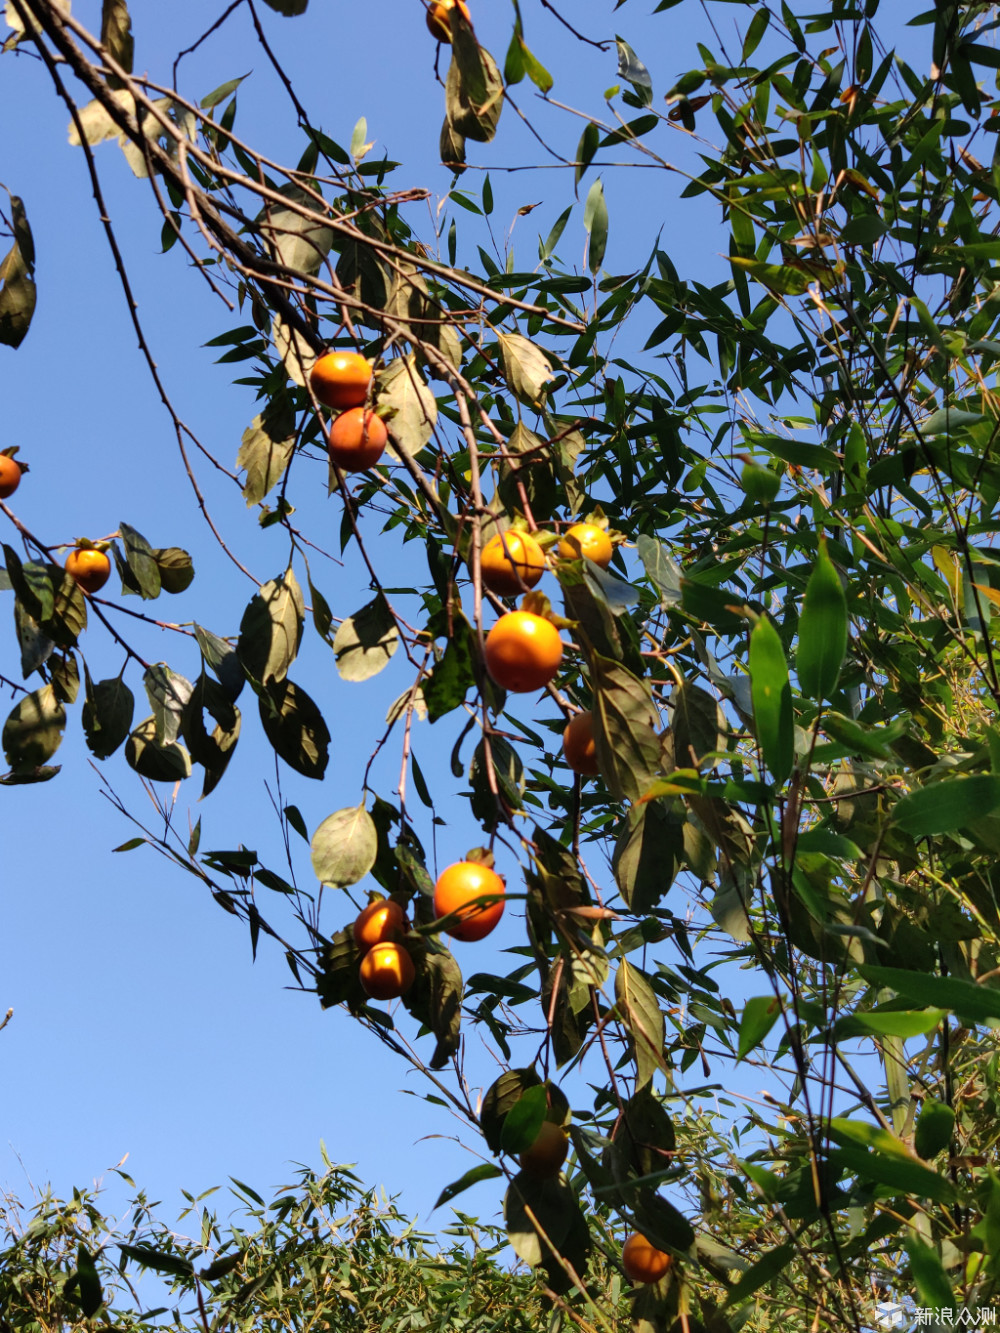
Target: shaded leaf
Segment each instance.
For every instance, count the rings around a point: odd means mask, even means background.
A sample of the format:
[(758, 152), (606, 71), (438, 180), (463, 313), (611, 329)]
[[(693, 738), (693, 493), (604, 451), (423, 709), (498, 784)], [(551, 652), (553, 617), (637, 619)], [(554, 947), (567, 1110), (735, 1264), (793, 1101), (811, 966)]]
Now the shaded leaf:
[(334, 636), (333, 645), (338, 673), (342, 679), (356, 682), (365, 681), (382, 671), (398, 648), (399, 632), (388, 604), (380, 594), (352, 616), (344, 620)]
[(284, 574), (264, 584), (248, 605), (242, 618), (236, 652), (243, 670), (250, 679), (264, 686), (283, 681), (299, 650), (304, 622), (304, 600), (293, 570), (289, 567)]
[(265, 734), (276, 753), (294, 770), (309, 778), (321, 779), (325, 772), (329, 757), (330, 732), (318, 706), (302, 688), (287, 680), (272, 682), (259, 696), (259, 710)]
[(105, 759), (115, 752), (125, 741), (131, 728), (134, 710), (134, 697), (128, 686), (119, 678), (93, 683), (85, 665), (85, 700), (82, 712), (82, 723), (87, 746), (96, 759)]

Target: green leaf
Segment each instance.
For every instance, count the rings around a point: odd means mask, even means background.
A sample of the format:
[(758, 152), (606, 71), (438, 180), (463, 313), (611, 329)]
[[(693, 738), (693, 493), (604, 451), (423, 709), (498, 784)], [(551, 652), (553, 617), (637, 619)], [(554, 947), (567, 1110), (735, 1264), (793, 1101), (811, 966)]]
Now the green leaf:
[(649, 1081), (656, 1070), (668, 1072), (664, 1053), (665, 1021), (654, 992), (644, 974), (623, 958), (619, 964), (615, 978), (615, 999), (622, 1021), (632, 1038), (636, 1068), (636, 1087), (640, 1088)]
[(44, 765), (59, 747), (66, 724), (66, 712), (52, 685), (47, 683), (39, 689), (22, 697), (9, 714), (3, 726), (2, 745), (7, 761), (15, 771), (24, 771)]
[(278, 482), (284, 474), (293, 455), (295, 443), (295, 418), (289, 397), (283, 393), (271, 401), (264, 411), (256, 416), (243, 434), (236, 461), (237, 468), (247, 472), (243, 492), (248, 507), (258, 504)]
[(284, 574), (264, 584), (248, 605), (242, 618), (236, 652), (247, 677), (263, 686), (283, 681), (299, 650), (304, 622), (304, 602), (301, 590), (290, 566)]
[(150, 716), (137, 726), (128, 737), (125, 750), (125, 758), (130, 767), (141, 776), (151, 781), (175, 783), (188, 777), (191, 772), (191, 760), (188, 751), (177, 742), (162, 744), (157, 738), (157, 724), (155, 716)]
[(543, 1084), (527, 1089), (509, 1110), (504, 1120), (499, 1146), (503, 1152), (513, 1155), (523, 1152), (535, 1142), (547, 1110), (547, 1090)]
[(159, 596), (161, 585), (160, 573), (151, 547), (144, 537), (128, 524), (121, 521), (119, 531), (125, 550), (125, 562), (137, 590), (143, 598), (151, 600)]
[(378, 837), (374, 822), (363, 804), (339, 810), (330, 815), (319, 825), (311, 840), (311, 856), (314, 873), (321, 883), (338, 888), (343, 888), (357, 883), (367, 875), (375, 864), (378, 848)]
[(23, 341), (29, 329), (37, 300), (37, 291), (33, 276), (34, 262), (34, 245), (21, 198), (10, 196), (10, 207), (15, 242), (0, 264), (0, 343), (17, 349)]
[(259, 711), (266, 736), (276, 753), (292, 768), (304, 776), (319, 780), (324, 776), (329, 757), (330, 732), (318, 706), (302, 688), (287, 680), (273, 682), (259, 696)]
[(588, 266), (593, 274), (597, 274), (603, 262), (607, 243), (609, 220), (607, 207), (602, 180), (599, 176), (591, 185), (585, 204), (583, 222), (590, 239), (588, 250)]
[(145, 1245), (135, 1245), (123, 1244), (118, 1247), (123, 1255), (145, 1268), (149, 1268), (167, 1275), (185, 1278), (193, 1275), (194, 1267), (191, 1261), (178, 1255)]
[(981, 1022), (1000, 1018), (1000, 990), (955, 978), (932, 975), (924, 972), (903, 969), (861, 965), (858, 969), (861, 976), (873, 986), (892, 989), (903, 998), (920, 1005), (930, 1005), (953, 1012), (971, 1022)]
[(81, 1243), (78, 1247), (77, 1256), (76, 1281), (80, 1306), (85, 1317), (92, 1318), (100, 1308), (104, 1300), (101, 1283), (95, 1263), (85, 1246)]
[(659, 715), (652, 698), (649, 682), (636, 676), (623, 665), (594, 653), (592, 675), (594, 731), (599, 768), (609, 789), (616, 799), (637, 800), (654, 781), (660, 764)]
[(911, 792), (893, 805), (890, 816), (893, 823), (904, 832), (916, 838), (952, 832), (990, 814), (1000, 806), (1000, 775), (978, 774), (962, 778), (941, 778)]
[(794, 724), (788, 668), (780, 636), (767, 615), (761, 615), (756, 621), (750, 634), (749, 665), (755, 729), (765, 763), (779, 785), (788, 778), (794, 762), (793, 729)]
[(740, 1024), (737, 1060), (742, 1060), (762, 1043), (782, 1013), (780, 1001), (775, 996), (761, 996), (749, 999), (745, 1004)]
[(491, 1163), (482, 1163), (466, 1172), (458, 1180), (454, 1181), (442, 1190), (433, 1206), (431, 1212), (446, 1203), (472, 1186), (484, 1180), (497, 1178), (503, 1175), (499, 1167)]
[(954, 1110), (946, 1104), (927, 1097), (923, 1102), (915, 1127), (914, 1138), (914, 1147), (919, 1156), (928, 1161), (949, 1147), (954, 1130), (956, 1118)]
[(904, 1243), (910, 1262), (910, 1266), (921, 1307), (937, 1310), (954, 1309), (955, 1299), (953, 1290), (937, 1251), (927, 1246), (912, 1232), (905, 1234)]
[(817, 702), (831, 697), (836, 686), (847, 649), (848, 631), (848, 616), (846, 599), (839, 576), (828, 553), (826, 540), (821, 535), (816, 562), (807, 585), (800, 619), (796, 666), (800, 688), (806, 697)]
[(364, 681), (378, 674), (388, 664), (398, 647), (399, 633), (387, 601), (381, 593), (352, 616), (343, 621), (332, 640), (338, 673), (342, 679), (354, 682)]
[(134, 697), (128, 686), (119, 678), (93, 683), (85, 665), (85, 700), (81, 718), (87, 746), (96, 759), (106, 759), (124, 743), (131, 728), (134, 711)]
[(725, 1303), (726, 1307), (740, 1304), (781, 1273), (791, 1262), (795, 1254), (795, 1243), (789, 1241), (764, 1254), (758, 1261), (749, 1268), (729, 1290)]

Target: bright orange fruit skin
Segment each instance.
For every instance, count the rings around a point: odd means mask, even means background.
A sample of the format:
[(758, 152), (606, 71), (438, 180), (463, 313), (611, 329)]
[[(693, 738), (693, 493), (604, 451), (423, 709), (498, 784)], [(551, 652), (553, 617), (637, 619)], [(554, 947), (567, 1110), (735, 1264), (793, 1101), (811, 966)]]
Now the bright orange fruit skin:
[(563, 738), (563, 751), (566, 762), (573, 771), (582, 775), (592, 776), (599, 773), (593, 731), (593, 714), (588, 711), (575, 715), (564, 729)]
[[(449, 15), (449, 11), (456, 7), (456, 0), (436, 0), (426, 11), (426, 21), (428, 29), (439, 41), (450, 44), (452, 39)], [(457, 6), (462, 12), (467, 20), (471, 23), (471, 17), (468, 7), (463, 0), (457, 0)]]
[(558, 551), (563, 558), (570, 559), (584, 557), (605, 568), (609, 565), (613, 554), (613, 545), (606, 532), (595, 524), (581, 523), (570, 527), (559, 542)]
[(549, 1121), (543, 1121), (534, 1143), (519, 1156), (519, 1163), (523, 1172), (536, 1179), (550, 1178), (559, 1174), (569, 1152), (569, 1138), (564, 1128)]
[(484, 895), (503, 895), (505, 891), (503, 879), (487, 866), (474, 862), (459, 862), (448, 867), (437, 880), (434, 895), (434, 908), (437, 918), (457, 912), (461, 913), (459, 922), (447, 929), (447, 935), (464, 942), (476, 941), (485, 937), (495, 928), (505, 910), (503, 898), (489, 905), (468, 906), (472, 900)]
[(375, 945), (366, 952), (360, 963), (359, 974), (362, 987), (370, 997), (379, 1000), (387, 1000), (397, 998), (409, 990), (415, 980), (415, 969), (411, 958), (405, 948), (394, 942), (383, 942)]
[(357, 352), (331, 351), (322, 355), (316, 360), (310, 373), (310, 383), (317, 400), (327, 406), (340, 410), (362, 405), (366, 400), (372, 377), (371, 365)]
[(0, 455), (0, 499), (6, 499), (14, 493), (20, 484), (22, 475), (21, 469), (14, 459), (6, 455)]
[(480, 563), (482, 583), (491, 591), (500, 596), (513, 597), (537, 584), (545, 571), (545, 558), (541, 547), (530, 534), (508, 530), (502, 535), (498, 533), (487, 541), (481, 550)]
[(363, 909), (355, 921), (353, 928), (354, 941), (360, 950), (366, 951), (381, 943), (398, 941), (407, 933), (408, 923), (402, 908), (398, 903), (388, 899), (379, 899)]
[(349, 409), (336, 417), (331, 425), (328, 438), (328, 450), (331, 461), (347, 472), (363, 471), (375, 465), (381, 457), (388, 439), (388, 434), (384, 421), (372, 411), (359, 406)]
[(664, 1276), (673, 1261), (672, 1256), (657, 1249), (641, 1233), (633, 1233), (627, 1238), (622, 1251), (622, 1261), (625, 1272), (634, 1282), (645, 1283), (654, 1283)]
[(65, 562), (65, 568), (85, 593), (91, 594), (99, 591), (108, 581), (111, 571), (111, 561), (105, 552), (89, 548), (76, 548), (69, 553)]
[(529, 612), (515, 611), (502, 615), (487, 636), (485, 646), (485, 664), (490, 677), (504, 689), (517, 693), (531, 692), (542, 688), (557, 675), (562, 657), (562, 647), (557, 629), (548, 619)]

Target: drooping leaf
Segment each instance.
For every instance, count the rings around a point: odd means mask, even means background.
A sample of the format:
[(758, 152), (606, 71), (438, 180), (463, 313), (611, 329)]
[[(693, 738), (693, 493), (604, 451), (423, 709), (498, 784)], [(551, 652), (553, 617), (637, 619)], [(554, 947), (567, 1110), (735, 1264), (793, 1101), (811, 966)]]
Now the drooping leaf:
[(85, 700), (82, 712), (82, 723), (87, 746), (97, 759), (106, 759), (123, 744), (131, 729), (134, 711), (134, 696), (128, 686), (119, 678), (93, 683), (85, 666)]
[(243, 490), (248, 508), (258, 504), (282, 478), (293, 455), (295, 442), (295, 419), (288, 396), (283, 394), (271, 400), (263, 412), (257, 415), (243, 434), (236, 462), (237, 468), (244, 470), (247, 474)]
[(595, 654), (593, 661), (592, 687), (595, 695), (593, 709), (595, 743), (600, 771), (615, 799), (637, 800), (655, 779), (660, 762), (659, 715), (652, 698), (648, 681), (636, 676), (621, 664)]
[(615, 975), (615, 993), (616, 1003), (624, 1024), (632, 1038), (636, 1067), (636, 1087), (643, 1087), (657, 1070), (666, 1072), (666, 1062), (664, 1054), (665, 1022), (654, 991), (641, 971), (623, 958)]
[(300, 687), (285, 679), (272, 681), (259, 696), (259, 710), (264, 731), (273, 749), (290, 767), (304, 776), (318, 780), (323, 777), (329, 758), (330, 733), (322, 714), (313, 699)]
[(126, 523), (120, 522), (119, 531), (125, 550), (125, 562), (134, 582), (135, 588), (144, 599), (155, 599), (160, 594), (161, 582), (159, 570), (152, 548), (143, 536)]
[(10, 196), (10, 206), (14, 237), (13, 245), (0, 264), (0, 344), (16, 348), (22, 343), (28, 331), (36, 305), (37, 293), (34, 277), (34, 244), (22, 201), (18, 196)]
[(793, 737), (793, 717), (788, 668), (780, 637), (768, 616), (762, 615), (756, 621), (750, 634), (749, 665), (755, 729), (765, 763), (777, 783), (782, 783), (789, 777), (794, 760)]
[(241, 665), (249, 678), (263, 686), (283, 681), (299, 650), (304, 622), (304, 600), (294, 572), (289, 567), (284, 574), (264, 584), (248, 605), (242, 617), (236, 651)]
[(498, 331), (497, 335), (505, 377), (512, 393), (523, 402), (530, 406), (538, 406), (544, 394), (545, 386), (555, 376), (550, 364), (542, 350), (528, 339), (519, 334), (503, 333)]
[(846, 597), (837, 571), (829, 555), (825, 538), (821, 537), (816, 561), (807, 584), (800, 620), (796, 665), (800, 688), (807, 698), (817, 701), (830, 698), (836, 686), (847, 649), (848, 631), (848, 617)]

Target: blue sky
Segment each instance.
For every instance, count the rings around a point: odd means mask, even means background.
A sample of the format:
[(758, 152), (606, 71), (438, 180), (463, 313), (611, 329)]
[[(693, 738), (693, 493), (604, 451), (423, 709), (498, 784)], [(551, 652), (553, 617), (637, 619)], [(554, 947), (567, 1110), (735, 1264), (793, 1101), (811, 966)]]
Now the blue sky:
[[(133, 832), (106, 798), (81, 739), (77, 705), (58, 758), (64, 771), (49, 785), (4, 789), (0, 818), (4, 849), (0, 915), (0, 1009), (16, 1011), (0, 1038), (0, 1064), (8, 1091), (0, 1117), (0, 1184), (22, 1196), (50, 1181), (59, 1192), (104, 1175), (113, 1205), (125, 1197), (106, 1172), (127, 1153), (127, 1170), (173, 1215), (182, 1185), (195, 1193), (234, 1174), (265, 1193), (290, 1179), (293, 1161), (317, 1165), (321, 1137), (334, 1161), (355, 1163), (362, 1180), (400, 1194), (403, 1208), (426, 1219), (439, 1190), (476, 1160), (449, 1138), (460, 1127), (418, 1098), (422, 1085), (350, 1019), (286, 988), (292, 980), (280, 952), (263, 942), (253, 967), (246, 933), (189, 878), (145, 849), (112, 855)], [(127, 520), (157, 545), (191, 549), (199, 574), (188, 593), (143, 608), (232, 635), (252, 586), (220, 556), (197, 512), (169, 424), (138, 350), (90, 194), (81, 152), (66, 143), (67, 114), (34, 61), (4, 57), (0, 117), (11, 128), (0, 151), (0, 181), (24, 198), (38, 253), (39, 313), (21, 349), (0, 349), (4, 405), (0, 447), (17, 443), (31, 468), (13, 508), (47, 542), (104, 537)], [(436, 198), (409, 217), (429, 242), (437, 199), (452, 179), (436, 160), (444, 93), (433, 81), (434, 46), (417, 0), (373, 0), (353, 6), (314, 2), (306, 16), (293, 21), (261, 9), (268, 35), (317, 124), (345, 146), (362, 114), (376, 149), (404, 163), (394, 185), (430, 187)], [(257, 405), (204, 343), (243, 318), (227, 315), (185, 263), (180, 247), (160, 257), (160, 225), (145, 184), (135, 181), (112, 143), (97, 149), (108, 199), (154, 354), (181, 416), (229, 468)], [(695, 266), (702, 281), (722, 281), (727, 235), (704, 208), (676, 202), (685, 180), (673, 173), (602, 170), (612, 218), (606, 268), (620, 272), (643, 264), (659, 233), (681, 271)], [(339, 681), (328, 650), (308, 633), (297, 678), (317, 695), (334, 727), (334, 760), (322, 785), (281, 774), (285, 798), (299, 805), (310, 831), (331, 811), (358, 801), (362, 771), (388, 702), (410, 683), (401, 661), (364, 687)], [(238, 17), (181, 66), (181, 87), (196, 100), (233, 76), (250, 73), (240, 92), (236, 132), (275, 159), (295, 161), (301, 148), (285, 98), (254, 45), (246, 17)], [(203, 849), (249, 843), (281, 873), (279, 834), (267, 790), (275, 771), (255, 718), (248, 717), (233, 767), (202, 813), (194, 780), (181, 790), (178, 824), (204, 815)], [(493, 146), (470, 145), (470, 157), (490, 168), (498, 236), (521, 205), (541, 205), (515, 226), (518, 268), (535, 263), (538, 242), (571, 198), (572, 183), (563, 169), (507, 174), (501, 168), (547, 159), (509, 107)], [(680, 14), (651, 18), (651, 6), (572, 0), (573, 21), (593, 37), (625, 36), (652, 71), (657, 100), (695, 57)], [(603, 90), (616, 82), (616, 57), (576, 42), (531, 0), (524, 6), (529, 44), (558, 77), (553, 98), (600, 113)], [(167, 83), (171, 59), (206, 26), (204, 0), (135, 7), (136, 67)], [(288, 549), (274, 530), (261, 534), (229, 484), (204, 466), (199, 475), (222, 532), (262, 580), (282, 570)], [(319, 560), (312, 571), (337, 615), (348, 615), (370, 597), (358, 568)], [(457, 730), (452, 718), (417, 732), (414, 749), (426, 774), (456, 790), (446, 763)], [(539, 104), (528, 82), (514, 96), (571, 158), (585, 121)], [(472, 8), (481, 41), (502, 61), (509, 33), (510, 7), (482, 0)], [(307, 531), (336, 534), (341, 516), (317, 464), (316, 493), (300, 510)], [(456, 947), (465, 972), (490, 969), (497, 949), (517, 943), (519, 908), (486, 945)], [(455, 806), (436, 835), (441, 868), (480, 839)], [(142, 641), (182, 672), (197, 670), (192, 646), (169, 631), (151, 630)], [(117, 674), (121, 655), (95, 625), (85, 643), (94, 678)], [(119, 756), (101, 769), (137, 812), (145, 798)], [(583, 263), (582, 200), (559, 247), (566, 263)], [(499, 1206), (499, 1189), (480, 1185), (460, 1205), (491, 1219)], [(690, 161), (690, 141), (663, 126), (656, 141), (663, 155)], [(475, 265), (472, 222), (459, 212), (460, 261)], [(391, 797), (398, 759), (376, 765), (374, 788)], [(17, 675), (13, 631), (7, 621), (0, 670)], [(386, 536), (379, 551), (403, 572), (411, 555)], [(497, 1070), (470, 1054), (471, 1080), (487, 1086)], [(77, 0), (73, 12), (94, 30), (100, 4)], [(330, 930), (354, 917), (346, 902), (325, 917)], [(714, 10), (731, 28), (745, 11), (721, 4)], [(477, 194), (482, 173), (470, 170), (460, 184)], [(308, 882), (308, 852), (300, 846), (295, 869)]]

